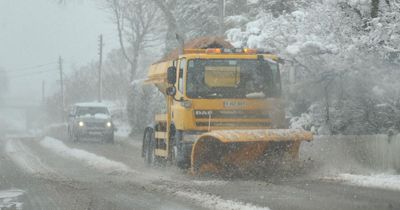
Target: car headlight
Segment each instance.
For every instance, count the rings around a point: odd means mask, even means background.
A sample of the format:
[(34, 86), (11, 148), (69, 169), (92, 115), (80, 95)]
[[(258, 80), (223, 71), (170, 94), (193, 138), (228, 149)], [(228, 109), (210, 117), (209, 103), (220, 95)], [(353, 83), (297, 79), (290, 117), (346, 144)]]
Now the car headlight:
[(84, 122), (81, 121), (78, 123), (79, 127), (83, 127), (84, 126)]
[(111, 127), (112, 125), (112, 123), (111, 122), (107, 122), (106, 125), (107, 127)]

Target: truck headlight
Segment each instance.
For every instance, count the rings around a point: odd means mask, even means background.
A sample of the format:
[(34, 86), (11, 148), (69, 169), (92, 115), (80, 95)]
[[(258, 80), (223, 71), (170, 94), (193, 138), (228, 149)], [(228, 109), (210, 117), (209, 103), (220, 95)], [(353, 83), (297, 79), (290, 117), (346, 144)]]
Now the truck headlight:
[(112, 127), (112, 123), (111, 122), (107, 122), (106, 125), (108, 127)]
[(192, 104), (192, 101), (186, 100), (180, 102), (182, 106), (188, 109), (191, 108)]
[(84, 122), (81, 121), (78, 123), (79, 127), (83, 127), (84, 126)]

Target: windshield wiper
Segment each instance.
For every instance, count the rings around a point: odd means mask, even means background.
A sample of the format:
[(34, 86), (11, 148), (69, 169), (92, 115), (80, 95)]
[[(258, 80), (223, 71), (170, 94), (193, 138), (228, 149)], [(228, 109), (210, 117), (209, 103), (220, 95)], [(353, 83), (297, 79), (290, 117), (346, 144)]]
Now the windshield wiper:
[(225, 96), (221, 93), (215, 92), (202, 92), (195, 94), (198, 96), (196, 97), (205, 98), (222, 98)]
[(266, 96), (267, 95), (263, 92), (250, 92), (252, 93), (247, 93), (246, 96), (246, 98), (265, 98)]

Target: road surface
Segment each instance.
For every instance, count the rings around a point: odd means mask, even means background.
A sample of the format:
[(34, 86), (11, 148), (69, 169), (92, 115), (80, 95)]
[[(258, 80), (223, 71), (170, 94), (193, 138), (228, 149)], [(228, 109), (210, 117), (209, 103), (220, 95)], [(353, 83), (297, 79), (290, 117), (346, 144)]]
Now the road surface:
[(400, 209), (400, 182), (397, 174), (392, 174), (391, 178), (353, 175), (336, 173), (331, 176), (311, 173), (321, 166), (310, 166), (306, 164), (295, 174), (272, 174), (266, 177), (238, 178), (227, 179), (204, 177), (195, 177), (173, 167), (150, 168), (145, 166), (140, 154), (141, 145), (140, 137), (132, 138), (117, 137), (115, 144), (98, 143), (95, 139), (74, 143), (65, 140), (62, 135), (44, 136), (25, 136), (21, 134), (7, 135), (3, 133), (0, 137), (0, 210), (19, 209), (35, 210), (40, 209), (80, 209), (84, 210), (93, 209), (245, 209), (360, 209)]

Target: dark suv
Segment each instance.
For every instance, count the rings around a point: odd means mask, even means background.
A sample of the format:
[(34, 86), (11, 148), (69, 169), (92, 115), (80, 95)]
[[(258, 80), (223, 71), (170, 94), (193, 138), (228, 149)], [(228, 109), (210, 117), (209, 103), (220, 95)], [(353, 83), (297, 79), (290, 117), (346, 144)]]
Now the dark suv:
[(69, 115), (68, 126), (68, 131), (69, 137), (72, 141), (77, 142), (82, 138), (89, 137), (100, 137), (103, 142), (107, 142), (114, 143), (114, 132), (115, 128), (109, 111), (106, 105), (99, 103), (76, 103), (72, 108)]

